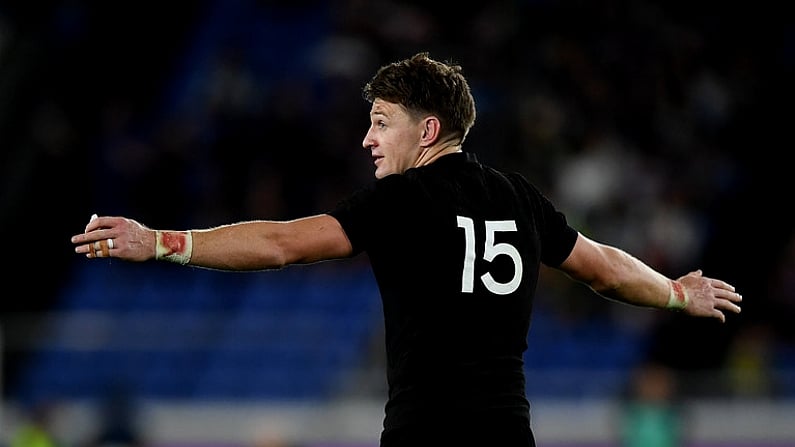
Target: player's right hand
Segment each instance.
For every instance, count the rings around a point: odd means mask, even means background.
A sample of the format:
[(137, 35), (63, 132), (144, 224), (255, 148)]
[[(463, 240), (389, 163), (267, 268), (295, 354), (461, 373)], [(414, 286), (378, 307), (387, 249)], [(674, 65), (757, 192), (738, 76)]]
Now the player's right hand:
[[(75, 246), (75, 253), (84, 254), (89, 258), (102, 257), (108, 256), (125, 260), (141, 262), (155, 258), (156, 232), (134, 220), (122, 217), (102, 216), (93, 215), (85, 228), (84, 232), (71, 237), (71, 241)], [(107, 244), (107, 250), (103, 249), (103, 244)]]

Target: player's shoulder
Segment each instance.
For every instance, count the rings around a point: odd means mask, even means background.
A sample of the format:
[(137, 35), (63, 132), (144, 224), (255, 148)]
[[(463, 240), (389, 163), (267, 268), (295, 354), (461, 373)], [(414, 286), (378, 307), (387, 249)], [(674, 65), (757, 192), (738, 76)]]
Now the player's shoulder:
[(524, 193), (529, 192), (534, 193), (534, 194), (541, 191), (521, 172), (492, 166), (483, 165), (483, 170), (486, 176), (490, 177), (492, 181), (508, 184)]

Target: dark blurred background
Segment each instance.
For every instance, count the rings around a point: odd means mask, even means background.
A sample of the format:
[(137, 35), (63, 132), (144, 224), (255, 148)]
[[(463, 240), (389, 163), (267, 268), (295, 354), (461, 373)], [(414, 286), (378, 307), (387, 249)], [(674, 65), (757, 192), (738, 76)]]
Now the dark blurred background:
[[(0, 152), (2, 172), (0, 231), (7, 241), (2, 306), (4, 396), (27, 403), (53, 397), (98, 397), (115, 378), (94, 388), (78, 388), (68, 379), (33, 379), (42, 351), (79, 350), (58, 345), (53, 318), (98, 311), (113, 322), (120, 311), (102, 299), (128, 306), (140, 299), (173, 301), (172, 314), (198, 316), (189, 328), (208, 328), (187, 287), (211, 302), (209, 314), (237, 316), (250, 311), (236, 299), (235, 287), (251, 288), (251, 275), (221, 279), (209, 272), (188, 272), (163, 265), (152, 268), (101, 261), (92, 263), (74, 254), (68, 237), (81, 231), (91, 214), (122, 214), (156, 228), (196, 228), (255, 218), (284, 219), (327, 210), (350, 190), (372, 179), (372, 167), (360, 144), (367, 128), (369, 104), (361, 99), (360, 89), (379, 66), (421, 51), (462, 65), (478, 103), (478, 118), (465, 147), (490, 163), (527, 174), (588, 236), (622, 247), (674, 278), (696, 268), (734, 284), (744, 294), (743, 312), (723, 324), (631, 309), (597, 300), (592, 293), (545, 271), (528, 355), (531, 381), (544, 379), (544, 367), (620, 370), (617, 388), (596, 388), (618, 393), (632, 368), (649, 362), (662, 364), (690, 378), (682, 387), (688, 395), (795, 396), (790, 380), (795, 364), (795, 235), (788, 209), (792, 190), (789, 164), (795, 19), (773, 3), (607, 1), (392, 2), (295, 0), (291, 1), (103, 2), (53, 1), (0, 3)], [(379, 312), (364, 259), (333, 266), (302, 267), (279, 277), (287, 296), (309, 277), (366, 289), (362, 310)], [(359, 370), (378, 369), (379, 321), (369, 320), (359, 337), (362, 346), (345, 358)], [(157, 395), (202, 398), (199, 388), (148, 388), (135, 382), (136, 373), (125, 373), (127, 390)], [(601, 343), (629, 345), (613, 363), (588, 365), (594, 334)], [(95, 341), (97, 351), (126, 352), (124, 348)], [(124, 298), (115, 297), (122, 277), (128, 286)], [(207, 365), (199, 354), (182, 365)], [(347, 288), (331, 301), (351, 295)], [(342, 318), (344, 328), (358, 322)]]

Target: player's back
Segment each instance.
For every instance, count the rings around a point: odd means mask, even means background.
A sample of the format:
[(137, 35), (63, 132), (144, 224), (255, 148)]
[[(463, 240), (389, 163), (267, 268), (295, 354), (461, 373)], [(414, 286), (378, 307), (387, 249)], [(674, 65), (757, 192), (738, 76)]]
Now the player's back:
[(384, 200), (390, 217), (383, 222), (384, 237), (392, 240), (381, 249), (368, 252), (381, 289), (386, 316), (390, 379), (394, 404), (415, 399), (422, 393), (430, 393), (441, 401), (449, 401), (459, 407), (478, 408), (514, 408), (519, 412), (526, 410), (522, 356), (524, 352), (540, 258), (539, 239), (533, 208), (525, 186), (516, 179), (484, 166), (465, 154), (447, 155), (427, 166), (409, 170), (386, 181), (395, 192)]
[(444, 156), (428, 165), (382, 178), (362, 194), (356, 195), (335, 211), (356, 250), (366, 250), (384, 303), (389, 397), (386, 407), (385, 427), (392, 428), (446, 415), (458, 421), (462, 418), (511, 417), (527, 420), (529, 405), (525, 397), (523, 359), (540, 261), (546, 256), (545, 243), (550, 242), (561, 253), (565, 221), (541, 194), (519, 175), (502, 173), (480, 164), (472, 154), (461, 153)]

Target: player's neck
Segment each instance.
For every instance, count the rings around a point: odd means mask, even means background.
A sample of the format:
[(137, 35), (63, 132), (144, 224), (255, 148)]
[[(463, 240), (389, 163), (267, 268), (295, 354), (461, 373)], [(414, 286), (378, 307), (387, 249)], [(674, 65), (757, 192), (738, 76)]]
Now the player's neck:
[(436, 145), (428, 147), (423, 150), (415, 163), (415, 167), (425, 166), (435, 161), (445, 155), (453, 153), (461, 152), (461, 145), (448, 143), (449, 144)]

